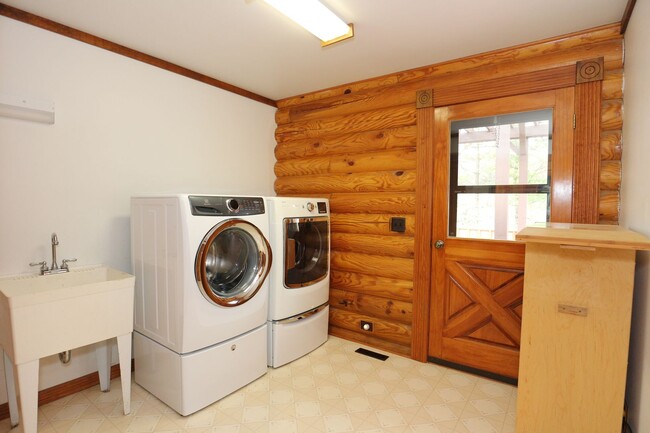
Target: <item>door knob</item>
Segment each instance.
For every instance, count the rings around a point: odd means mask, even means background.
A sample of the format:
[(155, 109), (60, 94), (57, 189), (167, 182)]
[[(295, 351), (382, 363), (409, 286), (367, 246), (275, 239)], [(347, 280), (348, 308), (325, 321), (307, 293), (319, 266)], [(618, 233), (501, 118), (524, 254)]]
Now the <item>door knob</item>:
[(440, 249), (444, 247), (445, 244), (444, 241), (440, 240), (437, 240), (434, 245), (436, 249)]

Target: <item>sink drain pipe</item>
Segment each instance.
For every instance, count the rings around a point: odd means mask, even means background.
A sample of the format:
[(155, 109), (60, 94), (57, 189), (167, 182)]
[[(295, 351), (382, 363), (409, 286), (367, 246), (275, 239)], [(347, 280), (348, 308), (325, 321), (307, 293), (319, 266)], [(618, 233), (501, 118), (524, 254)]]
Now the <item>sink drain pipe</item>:
[(57, 355), (59, 356), (59, 360), (64, 364), (68, 364), (71, 360), (71, 350), (68, 350), (66, 351), (61, 352)]

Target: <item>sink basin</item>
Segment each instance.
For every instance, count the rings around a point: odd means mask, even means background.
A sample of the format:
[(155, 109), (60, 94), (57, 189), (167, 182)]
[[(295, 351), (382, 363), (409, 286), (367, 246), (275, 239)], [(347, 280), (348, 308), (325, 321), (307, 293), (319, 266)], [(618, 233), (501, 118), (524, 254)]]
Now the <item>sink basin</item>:
[[(0, 348), (4, 355), (11, 424), (15, 427), (21, 419), (24, 433), (37, 433), (38, 374), (40, 358), (95, 343), (101, 343), (96, 346), (101, 390), (108, 390), (110, 382), (110, 358), (107, 340), (117, 337), (120, 367), (124, 413), (130, 413), (131, 357), (131, 339), (133, 328), (134, 276), (103, 266), (75, 268), (65, 273), (49, 275), (20, 275), (0, 278)], [(18, 411), (12, 364), (15, 368), (20, 404), (20, 417)]]
[(51, 275), (23, 275), (0, 278), (0, 345), (13, 356), (14, 363), (18, 364), (131, 332), (133, 319), (133, 291), (135, 276), (103, 266), (74, 268), (66, 273)]

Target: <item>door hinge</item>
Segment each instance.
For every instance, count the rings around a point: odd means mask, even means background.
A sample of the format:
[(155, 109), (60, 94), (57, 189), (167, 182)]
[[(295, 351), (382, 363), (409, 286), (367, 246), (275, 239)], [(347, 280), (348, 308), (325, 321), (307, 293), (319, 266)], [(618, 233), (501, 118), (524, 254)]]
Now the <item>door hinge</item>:
[(576, 129), (576, 114), (574, 111), (573, 116), (573, 129)]

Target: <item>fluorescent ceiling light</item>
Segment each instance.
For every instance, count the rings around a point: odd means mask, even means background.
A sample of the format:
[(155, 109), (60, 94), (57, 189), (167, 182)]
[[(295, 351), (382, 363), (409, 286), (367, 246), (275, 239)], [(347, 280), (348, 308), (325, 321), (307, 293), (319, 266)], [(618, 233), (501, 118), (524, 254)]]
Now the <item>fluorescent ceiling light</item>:
[(6, 94), (0, 94), (0, 117), (4, 117), (29, 121), (50, 124), (54, 124), (54, 102), (34, 100), (28, 100), (24, 98)]
[(298, 24), (303, 27), (323, 41), (323, 45), (339, 41), (353, 36), (353, 26), (347, 24), (317, 0), (264, 0), (269, 4)]

